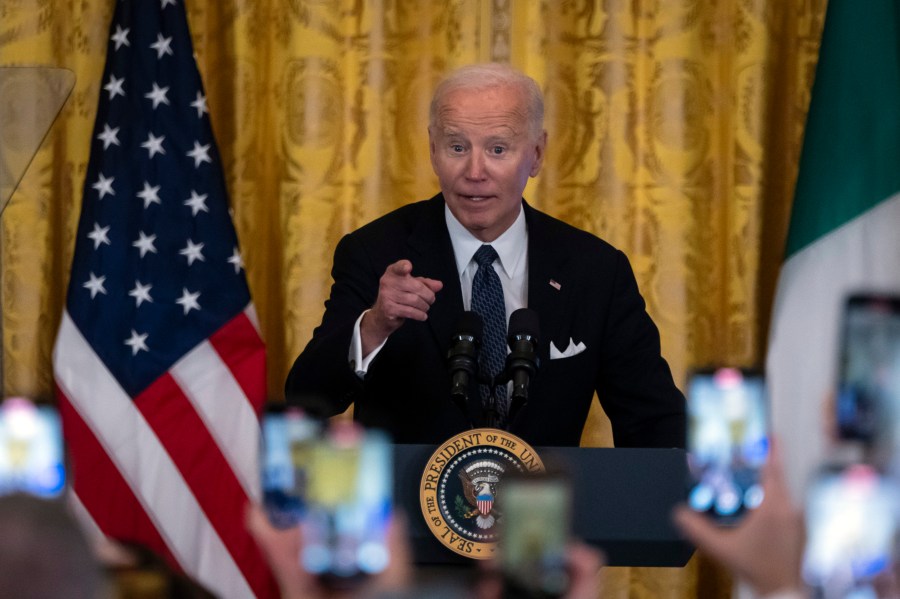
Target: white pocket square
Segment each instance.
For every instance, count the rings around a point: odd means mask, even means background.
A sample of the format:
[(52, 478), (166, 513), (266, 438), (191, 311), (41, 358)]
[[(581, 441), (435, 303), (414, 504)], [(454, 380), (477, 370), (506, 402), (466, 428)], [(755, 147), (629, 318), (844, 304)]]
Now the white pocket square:
[(572, 357), (586, 350), (586, 347), (583, 342), (579, 342), (576, 344), (573, 339), (570, 338), (569, 345), (564, 351), (560, 352), (551, 340), (550, 345), (550, 360)]

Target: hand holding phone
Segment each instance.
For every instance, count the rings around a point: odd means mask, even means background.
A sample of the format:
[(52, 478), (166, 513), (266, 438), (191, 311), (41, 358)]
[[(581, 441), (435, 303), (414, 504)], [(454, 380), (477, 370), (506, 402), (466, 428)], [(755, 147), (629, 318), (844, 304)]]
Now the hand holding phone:
[(307, 517), (300, 523), (305, 538), (301, 561), (306, 570), (319, 575), (335, 586), (352, 586), (367, 576), (381, 572), (388, 566), (389, 558), (387, 535), (392, 503), (391, 446), (386, 435), (380, 431), (365, 430), (359, 425), (347, 421), (333, 424), (314, 448), (311, 458)]
[(721, 527), (715, 520), (684, 506), (678, 506), (674, 513), (675, 523), (681, 531), (700, 551), (722, 564), (737, 578), (749, 585), (755, 592), (755, 596), (772, 596), (794, 590), (803, 597), (800, 574), (805, 535), (801, 511), (794, 504), (785, 477), (777, 445), (773, 442), (766, 463), (761, 470), (761, 481), (765, 495), (764, 502), (733, 527)]
[(763, 375), (756, 371), (733, 368), (714, 368), (694, 371), (689, 378), (687, 402), (688, 416), (688, 432), (687, 445), (689, 465), (689, 480), (688, 505), (696, 511), (706, 513), (720, 524), (734, 524), (749, 510), (758, 506), (763, 501), (763, 491), (760, 481), (760, 470), (768, 456), (768, 440), (767, 405)]
[(896, 483), (883, 475), (870, 465), (854, 464), (841, 467), (827, 467), (817, 474), (808, 492), (806, 511), (807, 544), (803, 560), (803, 576), (806, 582), (825, 596), (844, 597), (871, 588), (876, 579), (889, 571), (894, 561), (897, 526), (897, 515), (900, 499)]
[(340, 588), (354, 587), (371, 575), (385, 571), (390, 559), (387, 536), (392, 504), (392, 449), (388, 437), (380, 431), (366, 430), (353, 422), (339, 421), (323, 429), (297, 409), (276, 405), (267, 408), (263, 418), (263, 478), (265, 511), (273, 525), (283, 528), (299, 527), (302, 531), (301, 565), (305, 571), (318, 577), (324, 584)]

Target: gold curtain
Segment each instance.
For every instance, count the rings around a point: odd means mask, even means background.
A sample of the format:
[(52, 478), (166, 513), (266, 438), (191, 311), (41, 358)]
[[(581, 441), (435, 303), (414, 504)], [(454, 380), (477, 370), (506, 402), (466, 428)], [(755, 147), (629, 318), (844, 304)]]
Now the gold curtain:
[[(760, 363), (790, 206), (803, 127), (826, 0), (190, 0), (187, 5), (197, 59), (204, 79), (252, 291), (268, 346), (270, 395), (279, 399), (284, 376), (321, 317), (333, 248), (341, 235), (399, 205), (430, 196), (437, 188), (427, 157), (426, 121), (431, 88), (446, 70), (474, 61), (508, 61), (533, 76), (546, 91), (549, 144), (544, 171), (525, 191), (531, 204), (603, 237), (628, 253), (679, 384), (690, 366), (720, 361), (742, 365)], [(3, 392), (47, 399), (52, 396), (51, 352), (64, 300), (114, 0), (0, 0), (0, 66), (41, 64), (70, 68), (78, 76), (74, 90), (2, 217), (0, 232)], [(731, 591), (728, 577), (697, 555), (685, 569), (607, 569), (604, 597), (725, 597)], [(609, 426), (598, 408), (585, 431), (584, 445), (609, 445)]]

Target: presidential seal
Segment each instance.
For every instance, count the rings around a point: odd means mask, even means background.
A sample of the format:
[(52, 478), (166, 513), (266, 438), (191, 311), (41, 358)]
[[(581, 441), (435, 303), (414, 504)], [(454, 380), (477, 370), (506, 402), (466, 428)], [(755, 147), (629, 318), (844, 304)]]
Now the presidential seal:
[(507, 432), (488, 427), (464, 432), (443, 443), (434, 453), (425, 466), (420, 485), (420, 499), (423, 516), (431, 531), (442, 544), (460, 555), (474, 559), (488, 559), (493, 557), (503, 516), (502, 483), (504, 476), (512, 471), (524, 473), (544, 471), (543, 463), (534, 450), (521, 439)]

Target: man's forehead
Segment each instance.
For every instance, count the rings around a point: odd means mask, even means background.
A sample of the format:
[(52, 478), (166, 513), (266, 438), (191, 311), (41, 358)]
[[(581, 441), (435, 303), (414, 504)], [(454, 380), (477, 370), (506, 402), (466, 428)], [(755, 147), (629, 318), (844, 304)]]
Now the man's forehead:
[(448, 119), (441, 122), (437, 128), (437, 133), (445, 137), (470, 137), (493, 138), (505, 138), (514, 137), (524, 130), (524, 127), (517, 127), (512, 124), (500, 123), (493, 125), (478, 126), (477, 122), (468, 123), (475, 126), (467, 126), (463, 123), (453, 121)]
[(446, 136), (468, 134), (476, 134), (480, 136), (515, 136), (527, 129), (527, 117), (524, 111), (491, 105), (475, 106), (462, 106), (446, 104), (437, 111), (436, 128), (438, 133)]
[(485, 88), (460, 88), (449, 91), (440, 99), (437, 108), (438, 113), (456, 112), (466, 114), (509, 114), (524, 115), (527, 111), (527, 105), (525, 97), (516, 88), (510, 87), (497, 86)]

